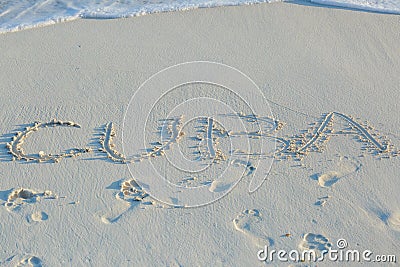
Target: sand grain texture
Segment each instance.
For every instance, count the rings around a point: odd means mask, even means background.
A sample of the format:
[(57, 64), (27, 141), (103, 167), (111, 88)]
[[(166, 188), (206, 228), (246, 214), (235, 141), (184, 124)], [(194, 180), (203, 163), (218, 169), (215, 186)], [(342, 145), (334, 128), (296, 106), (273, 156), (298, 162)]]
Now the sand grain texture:
[[(124, 114), (133, 93), (150, 76), (166, 67), (188, 61), (207, 60), (234, 66), (251, 77), (266, 95), (275, 119), (286, 123), (276, 134), (282, 138), (298, 136), (308, 129), (312, 136), (319, 124), (312, 128), (309, 124), (323, 121), (323, 115), (333, 111), (354, 117), (361, 124), (366, 120), (398, 150), (400, 146), (399, 88), (400, 82), (400, 23), (399, 16), (284, 3), (217, 8), (149, 15), (130, 19), (106, 20), (81, 20), (35, 29), (0, 35), (0, 94), (1, 98), (0, 149), (0, 264), (44, 266), (200, 266), (264, 266), (257, 259), (257, 252), (263, 240), (274, 248), (289, 250), (313, 246), (322, 249), (344, 237), (351, 248), (366, 249), (383, 254), (392, 254), (400, 251), (399, 218), (399, 158), (392, 155), (382, 160), (376, 150), (364, 151), (360, 135), (344, 120), (336, 121), (331, 128), (341, 132), (325, 142), (323, 152), (310, 152), (299, 161), (290, 153), (279, 155), (266, 182), (253, 195), (247, 192), (250, 176), (245, 176), (229, 195), (210, 205), (194, 209), (174, 208), (157, 204), (145, 205), (143, 201), (126, 201), (116, 198), (123, 182), (132, 179), (126, 165), (119, 163), (131, 155), (122, 155), (121, 134)], [(31, 134), (24, 145), (25, 152), (35, 158), (40, 151), (57, 155), (66, 149), (92, 147), (93, 151), (55, 163), (13, 161), (6, 144), (11, 142), (15, 133), (37, 121), (49, 122), (54, 118), (78, 123), (82, 128), (57, 127), (57, 132), (41, 130)], [(56, 192), (60, 198), (21, 205), (19, 210), (8, 212), (6, 205), (8, 195), (19, 187), (46, 189)], [(342, 157), (357, 157), (362, 166), (357, 172), (339, 169), (335, 159)], [(106, 149), (115, 161), (107, 159), (99, 141), (107, 124), (117, 135), (107, 139)], [(323, 188), (311, 175), (337, 172), (340, 179), (333, 184), (333, 179), (322, 179)], [(242, 211), (255, 211), (263, 216), (261, 220), (248, 219)], [(328, 193), (330, 197), (323, 207), (313, 203)], [(216, 182), (210, 189), (217, 192), (222, 186)], [(179, 99), (173, 99), (164, 107), (177, 105)], [(150, 120), (161, 120), (166, 118), (154, 116)], [(216, 99), (224, 99), (223, 95), (215, 94)], [(207, 148), (214, 149), (210, 141)]]

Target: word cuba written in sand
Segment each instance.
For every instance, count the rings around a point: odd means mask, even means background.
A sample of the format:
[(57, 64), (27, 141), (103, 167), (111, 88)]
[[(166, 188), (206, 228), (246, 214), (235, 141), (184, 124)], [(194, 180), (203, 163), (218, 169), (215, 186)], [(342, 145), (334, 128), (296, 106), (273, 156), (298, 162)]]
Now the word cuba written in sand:
[[(358, 122), (350, 116), (337, 112), (324, 113), (320, 120), (298, 135), (283, 137), (277, 137), (280, 130), (284, 127), (284, 123), (269, 117), (261, 117), (257, 115), (233, 114), (238, 119), (244, 120), (248, 123), (258, 124), (267, 124), (269, 127), (260, 126), (258, 131), (236, 133), (226, 129), (221, 129), (220, 125), (211, 118), (199, 119), (199, 123), (203, 122), (203, 127), (193, 136), (186, 136), (183, 130), (184, 116), (167, 120), (161, 128), (165, 130), (160, 141), (150, 143), (150, 147), (144, 149), (136, 155), (125, 156), (115, 148), (114, 139), (116, 135), (115, 127), (111, 122), (106, 124), (103, 131), (98, 139), (97, 145), (91, 145), (87, 147), (67, 149), (63, 152), (55, 154), (38, 151), (34, 153), (26, 153), (23, 147), (24, 142), (33, 134), (39, 134), (40, 130), (52, 127), (67, 127), (82, 128), (79, 124), (72, 121), (63, 121), (54, 119), (49, 122), (35, 122), (24, 129), (13, 133), (13, 139), (5, 145), (12, 161), (27, 161), (39, 163), (50, 162), (58, 163), (65, 158), (72, 158), (91, 153), (103, 153), (111, 162), (120, 163), (132, 163), (165, 155), (166, 151), (171, 149), (172, 145), (184, 138), (189, 138), (198, 142), (198, 161), (206, 156), (217, 162), (224, 161), (229, 158), (218, 146), (221, 140), (228, 138), (241, 138), (260, 139), (275, 143), (275, 150), (267, 152), (262, 155), (248, 151), (230, 150), (227, 155), (232, 154), (261, 158), (271, 157), (279, 160), (291, 159), (300, 161), (308, 154), (314, 152), (323, 152), (326, 144), (332, 136), (350, 135), (356, 141), (361, 143), (361, 150), (367, 152), (377, 158), (389, 158), (398, 156), (400, 152), (394, 148), (386, 136), (382, 136), (366, 123)], [(201, 144), (205, 145), (205, 150), (201, 149)]]

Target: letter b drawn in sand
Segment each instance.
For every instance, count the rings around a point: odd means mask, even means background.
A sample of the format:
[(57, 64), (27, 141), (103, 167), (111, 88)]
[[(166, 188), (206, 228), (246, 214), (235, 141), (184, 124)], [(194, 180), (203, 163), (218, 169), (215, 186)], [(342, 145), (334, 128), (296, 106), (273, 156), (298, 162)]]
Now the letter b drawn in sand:
[[(166, 204), (182, 207), (191, 207), (202, 206), (213, 202), (228, 194), (245, 175), (249, 180), (249, 192), (254, 192), (260, 187), (267, 176), (273, 161), (272, 153), (275, 149), (275, 139), (253, 138), (252, 133), (264, 134), (275, 127), (264, 127), (265, 121), (260, 119), (257, 114), (272, 117), (269, 105), (260, 89), (247, 75), (232, 67), (219, 63), (203, 61), (196, 61), (179, 64), (166, 68), (151, 76), (134, 92), (124, 117), (122, 139), (124, 155), (133, 155), (138, 151), (150, 155), (148, 159), (128, 167), (136, 182), (152, 197)], [(175, 180), (178, 176), (181, 181), (190, 177), (196, 177), (196, 185), (190, 187)], [(140, 148), (154, 146), (156, 143), (158, 154)], [(232, 162), (244, 162), (244, 164), (233, 164)], [(271, 157), (264, 156), (271, 152)], [(259, 164), (262, 156), (263, 162)]]

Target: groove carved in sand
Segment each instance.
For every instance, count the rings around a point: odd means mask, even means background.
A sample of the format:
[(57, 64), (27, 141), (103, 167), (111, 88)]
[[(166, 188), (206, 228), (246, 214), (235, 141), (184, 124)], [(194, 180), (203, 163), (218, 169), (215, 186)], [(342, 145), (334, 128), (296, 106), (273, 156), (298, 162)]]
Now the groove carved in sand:
[[(400, 155), (399, 150), (394, 150), (392, 145), (384, 138), (378, 138), (377, 134), (371, 133), (372, 127), (362, 125), (349, 116), (338, 112), (331, 112), (326, 114), (313, 132), (311, 128), (307, 133), (285, 138), (276, 136), (277, 132), (283, 127), (284, 123), (268, 117), (264, 118), (254, 115), (239, 115), (252, 123), (267, 123), (267, 129), (251, 132), (234, 132), (219, 128), (218, 124), (211, 118), (207, 118), (207, 125), (204, 129), (204, 138), (199, 134), (192, 139), (206, 142), (206, 153), (199, 153), (214, 159), (216, 163), (228, 159), (222, 150), (217, 148), (220, 138), (227, 138), (244, 136), (247, 138), (258, 139), (262, 138), (277, 144), (275, 151), (260, 153), (235, 150), (228, 152), (232, 155), (261, 159), (274, 156), (277, 160), (293, 158), (299, 160), (310, 152), (323, 152), (324, 146), (331, 137), (341, 134), (350, 134), (357, 135), (359, 139), (364, 145), (364, 149), (381, 158), (388, 158)], [(108, 158), (115, 162), (128, 163), (140, 161), (154, 157), (161, 156), (184, 136), (182, 129), (183, 116), (167, 120), (162, 128), (160, 141), (155, 145), (140, 155), (133, 156), (128, 159), (127, 157), (115, 149), (114, 139), (116, 134), (113, 122), (106, 124), (104, 134), (101, 138), (99, 151), (106, 153)], [(67, 152), (58, 154), (47, 154), (41, 150), (37, 155), (27, 155), (22, 146), (26, 139), (33, 133), (43, 128), (59, 126), (81, 128), (80, 124), (70, 121), (61, 121), (55, 119), (47, 123), (36, 122), (22, 131), (16, 133), (12, 141), (6, 144), (8, 151), (12, 156), (12, 160), (22, 160), (40, 162), (59, 162), (62, 158), (74, 157), (93, 151), (93, 148), (71, 149)], [(334, 118), (339, 118), (349, 125), (353, 132), (333, 131)]]
[(342, 131), (335, 132), (332, 127), (333, 127), (335, 118), (340, 118), (350, 126), (355, 131), (344, 133), (345, 134), (354, 134), (359, 136), (359, 140), (366, 145), (373, 154), (374, 155), (381, 155), (384, 157), (396, 156), (400, 153), (397, 151), (393, 151), (393, 146), (387, 141), (382, 141), (377, 138), (376, 135), (371, 133), (368, 129), (372, 129), (372, 127), (364, 126), (356, 121), (350, 116), (337, 112), (330, 112), (325, 115), (315, 130), (308, 138), (303, 134), (291, 138), (290, 144), (287, 150), (282, 150), (277, 155), (285, 158), (292, 157), (297, 157), (306, 155), (310, 152), (323, 152), (323, 146), (329, 141), (331, 136), (338, 136), (339, 134), (343, 134)]
[(102, 136), (100, 142), (102, 146), (103, 147), (99, 149), (99, 151), (107, 153), (107, 157), (113, 161), (116, 162), (126, 163), (129, 162), (123, 154), (114, 149), (115, 145), (112, 139), (116, 136), (116, 132), (112, 122), (111, 122), (107, 124), (106, 123), (104, 136)]
[(91, 148), (79, 149), (72, 149), (68, 152), (59, 154), (47, 154), (42, 151), (39, 152), (38, 155), (33, 156), (25, 154), (25, 152), (22, 146), (28, 136), (42, 128), (62, 126), (66, 127), (70, 127), (81, 128), (80, 124), (70, 121), (62, 121), (54, 119), (52, 121), (43, 123), (39, 122), (35, 122), (32, 126), (28, 127), (23, 131), (17, 132), (12, 141), (5, 146), (8, 148), (10, 154), (12, 154), (14, 160), (21, 160), (41, 162), (53, 162), (58, 163), (62, 159), (68, 157), (75, 157), (80, 155), (83, 153), (91, 152)]

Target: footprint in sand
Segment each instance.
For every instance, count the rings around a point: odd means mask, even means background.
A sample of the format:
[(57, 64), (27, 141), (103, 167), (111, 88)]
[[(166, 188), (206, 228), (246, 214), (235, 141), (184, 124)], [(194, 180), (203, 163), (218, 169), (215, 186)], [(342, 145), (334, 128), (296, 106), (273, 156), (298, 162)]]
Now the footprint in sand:
[(339, 172), (335, 171), (330, 171), (328, 172), (327, 172), (318, 176), (318, 185), (322, 187), (332, 187), (335, 183), (339, 181), (341, 175)]
[(328, 249), (332, 247), (332, 245), (326, 237), (320, 234), (306, 233), (308, 234), (305, 234), (302, 241), (300, 242), (299, 247), (302, 250), (313, 250), (315, 251), (317, 255), (319, 255), (325, 250), (330, 250)]
[(44, 212), (42, 211), (38, 211), (33, 213), (28, 217), (28, 222), (40, 222), (44, 221), (48, 219), (48, 215)]
[(5, 204), (4, 204), (8, 211), (17, 211), (21, 209), (23, 205), (35, 203), (39, 202), (43, 199), (55, 199), (58, 197), (50, 191), (46, 190), (42, 192), (38, 192), (31, 189), (21, 188), (18, 189), (13, 191), (9, 194), (9, 195)]
[(394, 212), (389, 217), (388, 216), (387, 223), (393, 230), (400, 231), (400, 212)]
[(41, 267), (43, 266), (42, 261), (41, 259), (35, 256), (28, 256), (19, 262), (16, 266), (19, 267), (26, 266), (37, 267)]
[(323, 197), (319, 197), (315, 203), (314, 204), (314, 205), (323, 207), (327, 202), (329, 200), (330, 196), (325, 196)]
[(356, 160), (353, 159), (346, 156), (345, 157), (341, 156), (338, 161), (331, 169), (324, 172), (315, 174), (311, 176), (311, 178), (318, 181), (318, 185), (322, 187), (328, 188), (332, 187), (341, 179), (353, 173), (355, 173), (361, 168), (361, 164)]
[(263, 220), (261, 215), (259, 211), (255, 209), (245, 210), (234, 219), (233, 222), (235, 229), (241, 232), (251, 239), (256, 246), (263, 247), (266, 245), (271, 246), (273, 243), (272, 239), (268, 237), (265, 233), (265, 226), (262, 222)]
[(219, 193), (220, 192), (226, 192), (231, 189), (234, 184), (232, 183), (225, 183), (221, 181), (215, 180), (216, 181), (212, 181), (210, 185), (209, 190), (211, 192)]
[(136, 183), (134, 179), (129, 180), (125, 181), (121, 184), (121, 188), (120, 191), (116, 196), (117, 199), (128, 201), (136, 201), (143, 202), (146, 204), (153, 204), (149, 201), (145, 201), (145, 200), (149, 195)]
[(136, 183), (134, 179), (123, 181), (120, 185), (120, 191), (116, 195), (116, 199), (123, 201), (113, 208), (111, 213), (106, 214), (101, 217), (102, 222), (106, 224), (116, 223), (122, 216), (131, 210), (138, 206), (152, 206), (156, 204), (156, 202), (150, 199), (149, 195)]

